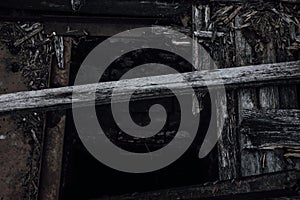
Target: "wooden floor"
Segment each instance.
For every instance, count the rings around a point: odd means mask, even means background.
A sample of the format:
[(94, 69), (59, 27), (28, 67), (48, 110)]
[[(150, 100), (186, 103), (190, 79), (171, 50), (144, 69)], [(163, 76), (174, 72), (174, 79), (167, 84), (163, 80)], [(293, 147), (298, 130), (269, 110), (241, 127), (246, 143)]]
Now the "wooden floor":
[[(199, 98), (208, 97), (204, 91), (207, 83), (215, 88), (221, 79), (211, 79), (204, 81), (203, 77), (209, 73), (219, 75), (222, 79), (226, 88), (227, 112), (223, 131), (217, 145), (218, 179), (213, 182), (149, 192), (142, 192), (114, 197), (106, 197), (101, 199), (299, 199), (300, 167), (299, 143), (300, 69), (300, 0), (262, 1), (217, 0), (201, 1), (153, 1), (93, 0), (89, 1), (77, 0), (23, 1), (11, 0), (0, 2), (0, 152), (0, 199), (59, 199), (64, 191), (65, 180), (61, 180), (68, 161), (68, 151), (63, 148), (72, 145), (72, 138), (65, 137), (66, 117), (66, 109), (71, 107), (73, 91), (80, 95), (78, 106), (88, 105), (94, 99), (86, 99), (86, 94), (98, 89), (97, 105), (106, 105), (110, 100), (109, 90), (116, 87), (121, 90), (131, 91), (140, 88), (132, 99), (138, 100), (158, 97), (168, 97), (170, 93), (161, 89), (166, 85), (175, 87), (185, 94), (185, 86), (178, 75), (171, 75), (120, 81), (117, 87), (115, 82), (98, 83), (73, 87), (69, 86), (70, 68), (73, 60), (72, 51), (80, 42), (98, 38), (103, 39), (121, 31), (144, 26), (161, 25), (175, 29), (193, 38), (194, 71), (182, 74), (198, 93)], [(217, 64), (212, 66), (207, 57), (197, 50), (199, 46), (203, 47)], [(124, 98), (122, 91), (116, 96), (121, 102)], [(119, 41), (128, 43), (132, 38), (123, 38)], [(201, 113), (201, 105), (195, 112)]]

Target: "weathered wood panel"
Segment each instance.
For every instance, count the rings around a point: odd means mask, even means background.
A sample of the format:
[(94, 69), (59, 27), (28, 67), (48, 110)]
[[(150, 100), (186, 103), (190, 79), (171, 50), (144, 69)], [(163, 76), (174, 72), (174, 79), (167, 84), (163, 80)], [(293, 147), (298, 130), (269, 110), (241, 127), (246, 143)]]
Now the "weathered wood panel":
[(209, 183), (202, 185), (198, 185), (186, 187), (169, 189), (165, 190), (149, 192), (145, 193), (137, 193), (130, 195), (125, 195), (116, 197), (108, 198), (102, 198), (104, 199), (115, 200), (113, 199), (124, 200), (143, 200), (174, 199), (190, 200), (193, 199), (261, 199), (275, 197), (291, 197), (299, 195), (299, 189), (300, 171), (288, 171), (290, 172), (285, 172), (249, 177), (235, 180), (231, 181), (224, 181), (216, 183)]
[[(299, 5), (293, 4), (274, 2), (258, 2), (252, 1), (245, 4), (239, 2), (243, 1), (216, 1), (212, 2), (199, 2), (199, 8), (202, 7), (202, 15), (198, 18), (207, 24), (200, 30), (194, 31), (200, 41), (210, 52), (218, 63), (222, 63), (224, 67), (233, 63), (238, 66), (265, 63), (279, 62), (298, 59), (297, 54), (299, 50), (299, 16), (297, 12)], [(238, 107), (230, 105), (232, 109), (228, 113), (229, 119), (240, 122), (243, 118), (243, 110), (248, 109), (290, 108), (294, 109), (298, 108), (297, 90), (295, 85), (283, 84), (279, 86), (271, 85), (261, 88), (242, 89), (238, 91)], [(281, 153), (272, 151), (250, 151), (246, 149), (241, 149), (241, 175), (246, 176), (263, 173), (279, 171), (290, 167), (291, 165), (280, 160), (282, 157), (274, 155)], [(245, 137), (236, 133), (233, 138), (235, 123), (231, 123), (231, 132), (224, 132), (220, 140), (219, 144), (226, 143), (226, 145), (220, 145), (220, 167), (221, 176), (224, 171), (224, 178), (231, 176), (230, 172), (239, 167), (238, 160), (234, 167), (227, 164), (235, 160), (234, 153), (239, 154), (238, 149), (233, 149), (229, 146), (239, 146), (239, 142), (244, 143)], [(210, 9), (208, 13), (213, 13), (211, 18), (205, 19), (206, 11), (210, 5)], [(238, 108), (235, 116), (230, 118), (230, 112), (234, 112)], [(228, 99), (234, 100), (235, 95), (228, 96), (227, 92)], [(230, 53), (234, 49), (234, 54)], [(289, 3), (295, 3), (290, 0)], [(264, 160), (268, 161), (263, 163)]]
[[(204, 37), (210, 39), (213, 34), (208, 30), (209, 25), (211, 16), (211, 10), (210, 5), (204, 4), (194, 4), (193, 7), (193, 16), (192, 20), (193, 24), (193, 29), (194, 47), (193, 51), (194, 55), (194, 65), (197, 70), (215, 70), (220, 66), (217, 66), (210, 53), (200, 44)], [(197, 93), (193, 100), (194, 105), (193, 110), (193, 114), (199, 114), (205, 119), (208, 108), (206, 106), (210, 95), (211, 103), (217, 105), (216, 108), (216, 129), (213, 131), (218, 138), (220, 138), (218, 144), (222, 144), (222, 132), (223, 130), (220, 126), (221, 123), (222, 125), (227, 118), (227, 110), (222, 108), (226, 107), (226, 96), (222, 96), (219, 94), (215, 95), (222, 98), (213, 98), (207, 91)], [(221, 154), (217, 151), (213, 151), (205, 157), (212, 157), (217, 158)], [(206, 137), (203, 142), (201, 148), (202, 148), (209, 143), (212, 143), (210, 138)], [(203, 157), (203, 155), (199, 155), (199, 157)], [(219, 173), (219, 175), (223, 173)]]
[[(228, 46), (225, 42), (229, 35), (227, 35), (223, 32), (215, 32), (212, 28), (214, 24), (215, 8), (211, 4), (200, 2), (193, 5), (193, 23), (194, 27), (193, 32), (198, 45), (202, 45), (210, 53), (210, 57), (203, 55), (203, 52), (194, 53), (197, 55), (198, 61), (194, 66), (198, 66), (199, 70), (219, 68), (226, 68), (230, 67), (233, 59), (230, 55), (231, 51), (228, 51)], [(218, 143), (219, 177), (222, 180), (231, 179), (237, 177), (238, 172), (237, 167), (239, 163), (238, 160), (238, 153), (237, 149), (238, 145), (234, 145), (237, 139), (236, 134), (236, 117), (237, 113), (236, 104), (236, 91), (230, 90), (232, 91), (227, 91), (227, 112), (224, 117), (224, 113), (220, 113), (219, 118), (225, 117), (224, 127), (220, 135)], [(216, 104), (224, 103), (224, 99), (218, 99)], [(212, 58), (217, 65), (212, 65)]]
[[(286, 47), (294, 43), (295, 39), (295, 35), (298, 35), (296, 26), (299, 26), (299, 19), (298, 14), (294, 11), (298, 10), (297, 5), (293, 4), (280, 4), (275, 2), (273, 3), (253, 3), (245, 6), (246, 11), (243, 12), (241, 16), (241, 23), (247, 27), (242, 29), (243, 36), (245, 37), (250, 46), (252, 54), (252, 60), (257, 63), (271, 63), (296, 59), (298, 59)], [(293, 168), (294, 164), (293, 161), (288, 161), (283, 158), (281, 150), (260, 150), (262, 149), (253, 150), (243, 149), (241, 154), (243, 167), (242, 175), (246, 176), (251, 175), (274, 172)], [(297, 108), (297, 93), (295, 85), (281, 85), (279, 86), (270, 86), (259, 88), (256, 94), (254, 90), (254, 97), (252, 103), (254, 107), (263, 110), (285, 108)], [(247, 143), (247, 139), (242, 134), (241, 138), (243, 143)], [(263, 12), (260, 7), (265, 10)]]
[[(207, 86), (218, 88), (220, 84), (224, 84), (226, 88), (233, 89), (241, 87), (254, 87), (269, 84), (278, 84), (284, 82), (299, 82), (300, 72), (299, 61), (295, 62), (250, 66), (224, 69), (192, 72), (180, 74), (174, 74), (125, 80), (113, 82), (106, 82), (84, 85), (42, 90), (1, 95), (0, 98), (0, 112), (9, 112), (18, 110), (44, 108), (59, 106), (69, 106), (73, 101), (78, 106), (86, 106), (95, 101), (94, 93), (97, 89), (96, 101), (98, 105), (109, 103), (112, 89), (116, 91), (114, 97), (118, 103), (125, 100), (127, 95), (133, 93), (132, 100), (147, 99), (162, 97), (167, 97), (172, 95), (171, 91), (165, 89), (166, 87), (170, 89), (175, 89), (183, 95), (188, 93), (188, 86), (187, 82), (196, 90), (206, 90)], [(72, 99), (73, 92), (77, 99)]]
[(252, 149), (265, 149), (288, 148), (300, 148), (300, 110), (295, 110), (291, 109), (289, 110), (277, 110), (255, 111), (248, 111), (244, 113), (244, 117), (241, 126), (241, 133), (246, 135), (246, 140), (242, 147)]
[(299, 161), (300, 153), (299, 155), (300, 147), (300, 131), (299, 110), (289, 109), (291, 110), (274, 110), (248, 111), (244, 113), (245, 117), (241, 125), (241, 137), (244, 139), (241, 144), (242, 151), (249, 151), (248, 155), (253, 155), (254, 152), (257, 156), (252, 165), (246, 166), (245, 171), (249, 173), (269, 173), (273, 171), (279, 171), (291, 169), (300, 169)]
[[(242, 29), (236, 29), (235, 32), (236, 64), (241, 66), (253, 63), (252, 55), (252, 51), (251, 47), (243, 34)], [(238, 131), (238, 137), (237, 135), (238, 141), (235, 145), (237, 145), (240, 153), (240, 176), (250, 175), (248, 171), (255, 171), (259, 175), (259, 170), (255, 164), (257, 160), (258, 153), (254, 152), (248, 152), (240, 147), (241, 143), (244, 143), (245, 138)], [(256, 88), (252, 88), (250, 89), (242, 89), (238, 91), (238, 107), (239, 111), (237, 123), (239, 123), (243, 118), (242, 112), (246, 109), (256, 109), (258, 106)], [(241, 18), (242, 13), (238, 13), (234, 21), (235, 27), (241, 27), (243, 24), (242, 16)]]
[(239, 144), (238, 140), (237, 131), (237, 98), (236, 91), (227, 91), (226, 97), (227, 99), (227, 115), (224, 126), (222, 134), (219, 139), (218, 143), (219, 153), (218, 158), (219, 156), (219, 176), (220, 180), (226, 180), (233, 179), (239, 177), (240, 170), (239, 147), (237, 144)]

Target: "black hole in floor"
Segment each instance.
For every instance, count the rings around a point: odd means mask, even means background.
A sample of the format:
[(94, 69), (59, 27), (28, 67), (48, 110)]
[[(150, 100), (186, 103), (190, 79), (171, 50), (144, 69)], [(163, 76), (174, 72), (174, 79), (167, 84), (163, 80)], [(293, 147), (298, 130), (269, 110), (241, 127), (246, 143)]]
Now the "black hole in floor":
[[(210, 181), (214, 181), (218, 179), (218, 170), (217, 147), (204, 159), (199, 160), (198, 155), (200, 147), (210, 121), (210, 99), (208, 94), (203, 101), (203, 109), (201, 115), (200, 128), (194, 142), (186, 153), (179, 159), (167, 167), (158, 171), (142, 174), (132, 174), (117, 171), (106, 166), (95, 159), (85, 148), (78, 137), (74, 124), (71, 111), (68, 111), (65, 140), (64, 159), (63, 163), (61, 199), (88, 199), (119, 195), (127, 193), (142, 192), (198, 184)], [(83, 41), (79, 42), (78, 46), (73, 49), (72, 56), (71, 79), (70, 84), (73, 83), (76, 73), (81, 63), (85, 57), (96, 45), (102, 39), (96, 39), (90, 38), (89, 41)], [(177, 128), (171, 122), (178, 120), (175, 113), (178, 111), (170, 105), (171, 115), (176, 116), (167, 120), (169, 124), (164, 131), (171, 131)], [(165, 102), (166, 106), (173, 102), (172, 98), (165, 98), (160, 100)], [(145, 114), (136, 112), (131, 113), (134, 119), (139, 117), (139, 115), (147, 115), (145, 110)], [(188, 66), (185, 70), (183, 64), (182, 72), (191, 70)], [(142, 104), (148, 103), (144, 101)], [(114, 132), (110, 126), (110, 130)]]

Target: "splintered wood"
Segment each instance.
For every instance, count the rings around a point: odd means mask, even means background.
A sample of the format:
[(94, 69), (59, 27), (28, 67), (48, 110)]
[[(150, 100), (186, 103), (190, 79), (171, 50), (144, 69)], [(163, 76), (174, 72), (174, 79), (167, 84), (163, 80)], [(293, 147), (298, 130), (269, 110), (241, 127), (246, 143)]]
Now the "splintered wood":
[[(245, 3), (237, 1), (211, 1), (208, 3), (197, 2), (195, 6), (197, 13), (193, 22), (196, 24), (194, 34), (198, 39), (199, 43), (205, 47), (219, 67), (228, 67), (288, 61), (299, 59), (299, 47), (300, 27), (299, 4), (293, 4), (297, 1), (273, 2), (265, 2), (253, 1)], [(227, 91), (228, 107), (228, 114), (222, 136), (219, 141), (219, 173), (220, 179), (230, 179), (238, 177), (259, 174), (265, 172), (272, 172), (279, 171), (286, 168), (291, 168), (299, 166), (299, 162), (295, 159), (291, 160), (295, 153), (285, 153), (278, 149), (270, 150), (254, 150), (244, 149), (241, 145), (247, 141), (244, 135), (240, 136), (237, 125), (244, 119), (243, 110), (248, 109), (255, 110), (260, 109), (264, 110), (271, 109), (295, 109), (299, 108), (296, 85), (267, 86), (269, 87), (241, 89), (236, 92)]]

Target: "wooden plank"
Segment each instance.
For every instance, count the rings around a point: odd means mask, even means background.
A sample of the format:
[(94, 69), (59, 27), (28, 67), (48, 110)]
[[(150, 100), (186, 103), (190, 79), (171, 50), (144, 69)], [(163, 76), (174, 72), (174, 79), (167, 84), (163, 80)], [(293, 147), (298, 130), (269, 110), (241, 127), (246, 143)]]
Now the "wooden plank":
[[(221, 136), (218, 141), (219, 159), (219, 176), (220, 180), (225, 180), (237, 178), (240, 176), (240, 172), (239, 141), (237, 130), (238, 112), (238, 108), (237, 104), (239, 99), (238, 98), (238, 91), (227, 91), (227, 116), (225, 120), (224, 128)], [(244, 64), (239, 61), (243, 61), (235, 49), (237, 55), (234, 57), (230, 56), (228, 48), (234, 48), (233, 46), (227, 47), (223, 53), (224, 59), (218, 62), (223, 62), (228, 63), (229, 66), (235, 62), (237, 66), (241, 66)], [(240, 52), (244, 52), (243, 49), (244, 48), (243, 43), (241, 44), (239, 43), (241, 34), (228, 30), (227, 29), (229, 35), (235, 35), (235, 48), (239, 48)], [(233, 38), (228, 38), (228, 40), (233, 42)], [(218, 54), (222, 55), (222, 51)], [(219, 43), (223, 43), (222, 41)]]
[[(64, 138), (66, 119), (66, 110), (50, 112), (47, 113), (47, 122), (44, 140), (43, 148), (42, 165), (39, 192), (39, 199), (55, 200), (59, 199), (60, 187), (60, 183), (62, 164), (63, 152)], [(52, 70), (50, 83), (50, 87), (60, 87), (68, 85), (71, 58), (72, 38), (64, 38), (64, 46), (65, 46), (63, 55), (64, 59), (64, 69), (60, 69), (57, 62), (55, 57), (53, 57), (52, 62)]]
[(236, 91), (228, 91), (226, 95), (227, 101), (227, 115), (224, 126), (223, 131), (220, 137), (218, 142), (219, 158), (219, 176), (220, 180), (226, 180), (233, 179), (239, 177), (240, 169), (239, 152), (239, 148), (237, 144), (239, 144), (237, 134), (237, 107), (236, 109), (237, 102), (237, 98)]
[[(207, 33), (210, 21), (211, 15), (211, 8), (209, 4), (194, 4), (193, 7), (193, 29), (194, 47), (193, 51), (194, 55), (194, 65), (197, 71), (206, 70), (214, 70), (218, 68), (213, 59), (211, 54), (199, 44), (202, 36), (206, 37), (205, 34), (201, 36), (197, 33)], [(206, 118), (205, 114), (207, 109), (206, 105), (208, 100), (211, 99), (211, 103), (216, 105), (216, 129), (212, 130), (216, 137), (221, 137), (223, 128), (219, 125), (224, 123), (224, 119), (227, 117), (226, 113), (226, 109), (223, 109), (224, 107), (226, 108), (226, 97), (224, 96), (220, 98), (214, 98), (210, 95), (210, 99), (207, 91), (197, 93), (193, 100), (193, 114), (199, 114), (201, 117), (200, 121)], [(210, 138), (211, 137), (205, 137), (202, 144), (201, 148), (199, 152), (199, 157), (203, 159), (203, 156), (210, 157), (216, 157), (220, 154), (216, 151), (213, 151), (208, 155), (203, 154), (202, 148), (211, 144), (215, 145), (216, 144), (212, 141), (214, 137)], [(217, 97), (222, 95), (216, 94)]]
[(285, 172), (250, 177), (229, 181), (225, 181), (214, 183), (207, 183), (203, 185), (199, 185), (156, 191), (144, 193), (137, 193), (115, 197), (108, 198), (108, 196), (102, 199), (113, 200), (117, 199), (120, 200), (140, 200), (179, 199), (185, 200), (198, 199), (259, 199), (279, 197), (291, 197), (299, 195), (299, 189), (300, 171), (289, 171)]
[[(152, 21), (154, 20), (127, 20), (122, 18), (120, 19), (101, 20), (100, 22), (45, 22), (44, 25), (45, 33), (50, 34), (54, 32), (58, 35), (67, 36), (81, 36), (83, 35), (88, 36), (92, 36), (103, 37), (112, 36), (121, 32), (137, 28), (145, 27), (149, 26), (164, 25), (162, 22), (160, 25), (159, 20)], [(170, 27), (165, 25), (165, 27), (169, 27), (170, 29), (179, 31), (188, 35), (190, 35), (190, 29), (177, 26)], [(139, 39), (139, 35), (131, 35), (127, 37)]]
[[(192, 1), (185, 1), (183, 2), (178, 0), (174, 1), (169, 1), (165, 0), (157, 1), (147, 0), (149, 1), (127, 0), (101, 0), (103, 1), (97, 0), (88, 1), (80, 0), (52, 0), (46, 1), (28, 0), (26, 1), (12, 0), (10, 1), (4, 1), (0, 2), (0, 9), (6, 12), (9, 20), (17, 20), (16, 16), (12, 14), (15, 9), (26, 11), (35, 11), (39, 14), (43, 14), (55, 13), (59, 16), (68, 14), (74, 16), (84, 15), (113, 16), (123, 16), (130, 17), (134, 16), (139, 17), (171, 17), (178, 16), (190, 12)], [(259, 0), (211, 0), (209, 2), (230, 2), (234, 3), (259, 2)], [(281, 2), (294, 3), (300, 3), (300, 0), (280, 0)], [(27, 14), (21, 16), (25, 18), (32, 17), (32, 13)]]
[(45, 32), (46, 34), (50, 34), (54, 32), (58, 35), (67, 36), (78, 36), (82, 35), (95, 36), (101, 37), (99, 36), (111, 36), (121, 32), (129, 30), (134, 28), (138, 28), (147, 26), (151, 26), (153, 24), (147, 24), (147, 22), (142, 23), (141, 21), (137, 21), (131, 24), (126, 23), (122, 23), (123, 19), (118, 19), (118, 23), (111, 20), (110, 21), (106, 21), (103, 23), (94, 22), (94, 23), (88, 22), (90, 23), (72, 22), (45, 22)]
[(120, 16), (137, 16), (141, 17), (162, 16), (176, 16), (181, 14), (190, 10), (189, 2), (182, 4), (180, 0), (172, 1), (163, 0), (157, 1), (121, 0), (92, 0), (88, 1), (80, 0), (50, 0), (46, 1), (28, 0), (26, 1), (12, 0), (5, 2), (0, 1), (0, 7), (5, 8), (27, 10), (31, 10), (49, 12), (56, 12), (74, 14), (100, 15), (113, 16), (113, 15)]
[[(240, 145), (245, 139), (242, 134), (241, 136), (238, 131), (235, 139), (237, 140), (234, 145), (238, 146), (238, 150), (240, 155), (240, 165), (236, 165), (241, 167), (237, 170), (239, 170), (240, 176), (244, 176), (251, 175), (252, 171), (259, 172), (256, 166), (251, 163), (257, 160), (257, 153), (248, 152), (243, 149), (241, 149)], [(235, 42), (236, 60), (236, 64), (243, 66), (252, 63), (252, 51), (251, 47), (243, 34), (241, 29), (237, 29), (235, 32)], [(242, 113), (246, 109), (253, 109), (257, 108), (257, 101), (256, 88), (252, 88), (248, 89), (244, 89), (238, 90), (237, 95), (238, 106), (237, 123), (240, 123), (243, 117)], [(235, 26), (238, 27), (242, 26), (243, 22), (242, 21), (241, 14), (238, 14), (234, 21)]]
[[(258, 0), (208, 0), (211, 2), (225, 2), (238, 3), (242, 3), (257, 2), (261, 2)], [(300, 3), (300, 0), (278, 0), (279, 2), (294, 3)], [(267, 0), (265, 1), (268, 2)]]
[[(280, 171), (285, 170), (287, 166), (280, 154), (276, 149), (272, 151), (264, 151), (260, 152), (260, 156), (261, 160), (257, 164), (262, 171), (262, 173), (268, 173)], [(280, 108), (280, 101), (279, 86), (269, 86), (260, 88), (258, 93), (260, 109), (264, 110), (269, 109), (276, 109)], [(261, 41), (257, 43), (262, 46), (261, 57), (258, 58), (260, 63), (275, 63), (280, 57), (280, 53), (276, 52), (276, 43), (279, 41), (275, 37), (271, 37), (266, 43)], [(276, 25), (265, 25), (268, 27), (262, 28), (264, 27), (259, 28), (267, 33), (264, 33), (269, 36), (271, 28)], [(292, 93), (291, 96), (292, 97), (298, 94)], [(264, 30), (269, 29), (268, 32)], [(279, 25), (282, 26), (284, 25)]]
[[(191, 1), (181, 1), (177, 0), (173, 1), (162, 0), (158, 1), (148, 0), (149, 1), (127, 0), (93, 0), (89, 1), (79, 0), (52, 0), (44, 1), (30, 0), (24, 1), (13, 0), (5, 2), (0, 2), (0, 7), (6, 8), (26, 10), (48, 11), (46, 12), (52, 11), (68, 13), (92, 14), (103, 15), (118, 15), (122, 16), (126, 15), (137, 16), (153, 16), (157, 15), (164, 16), (175, 16), (181, 13), (188, 11)], [(212, 2), (240, 2), (244, 3), (249, 2), (257, 2), (260, 0), (209, 0)], [(299, 0), (279, 0), (283, 2), (294, 3), (299, 3)]]
[[(258, 160), (253, 164), (252, 168), (246, 168), (249, 169), (257, 169), (261, 173), (269, 173), (273, 171), (281, 171), (289, 169), (300, 169), (299, 161), (300, 155), (300, 122), (299, 118), (300, 114), (299, 110), (273, 110), (251, 111), (247, 111), (243, 122), (242, 123), (241, 134), (244, 139), (243, 143), (241, 145), (244, 150), (249, 150), (250, 152), (254, 152), (260, 155)], [(256, 171), (252, 171), (252, 173)]]
[[(236, 27), (242, 27), (241, 25), (247, 25), (247, 23), (250, 18), (258, 20), (250, 23), (250, 28), (242, 28), (240, 32), (249, 43), (251, 47), (248, 44), (250, 51), (250, 58), (257, 63), (272, 63), (280, 61), (286, 61), (290, 59), (296, 59), (289, 56), (287, 50), (280, 47), (293, 42), (294, 40), (294, 35), (293, 26), (297, 26), (296, 23), (285, 24), (281, 22), (279, 26), (281, 30), (288, 30), (287, 35), (287, 40), (280, 42), (283, 35), (273, 36), (276, 28), (276, 23), (269, 22), (273, 20), (262, 20), (272, 16), (272, 12), (261, 12), (258, 8), (258, 4), (250, 4), (245, 5), (243, 13), (257, 13), (261, 13), (256, 16), (251, 16), (241, 15), (242, 17), (241, 24), (236, 24)], [(246, 108), (244, 109), (260, 109), (264, 110), (278, 108), (298, 108), (297, 101), (298, 103), (296, 88), (295, 86), (281, 84), (281, 86), (270, 86), (259, 88), (259, 90), (253, 89), (250, 92), (245, 98), (241, 98), (239, 107), (240, 109), (240, 121), (243, 119), (241, 106)], [(241, 152), (242, 175), (246, 176), (264, 173), (267, 173), (294, 168), (297, 162), (287, 160), (283, 159), (283, 152), (280, 150), (256, 150), (242, 149)], [(278, 3), (269, 4), (269, 8), (276, 11)], [(241, 143), (243, 144), (247, 142), (245, 135), (241, 135)], [(246, 55), (247, 49), (239, 49), (242, 54)], [(263, 41), (262, 39), (255, 40), (258, 38), (263, 38), (267, 35), (268, 39)], [(292, 6), (287, 4), (282, 4), (283, 7), (287, 7)], [(295, 19), (297, 15), (292, 14)], [(252, 32), (253, 27), (256, 31)], [(257, 36), (254, 32), (259, 33)], [(264, 7), (266, 5), (260, 4)], [(250, 64), (247, 61), (246, 64)]]
[(243, 148), (258, 149), (271, 149), (289, 147), (297, 147), (297, 145), (300, 150), (300, 110), (288, 109), (290, 110), (277, 110), (255, 111), (248, 111), (244, 113), (244, 118), (241, 125), (241, 133), (245, 134), (247, 139), (243, 145), (242, 143)]
[[(202, 52), (198, 52), (198, 61), (196, 65), (201, 70), (205, 69), (226, 68), (230, 67), (234, 58), (229, 55), (229, 51), (227, 51), (228, 46), (226, 46), (227, 42), (223, 42), (228, 39), (228, 34), (225, 35), (224, 32), (215, 32), (213, 26), (215, 20), (211, 18), (214, 16), (213, 10), (215, 10), (214, 6), (206, 2), (200, 2), (194, 5), (194, 24), (195, 24), (193, 32), (196, 40), (204, 46), (206, 51), (209, 50), (209, 56), (205, 56)], [(219, 113), (217, 123), (224, 119), (224, 126), (221, 133), (216, 131), (219, 136), (218, 145), (219, 178), (222, 180), (226, 180), (236, 178), (238, 173), (238, 167), (239, 163), (238, 158), (238, 154), (236, 142), (237, 140), (236, 133), (236, 116), (237, 112), (236, 105), (236, 91), (232, 90), (227, 92), (227, 113), (221, 113), (219, 109), (216, 113)], [(224, 105), (225, 100), (220, 98), (215, 101), (217, 105)], [(217, 65), (211, 64), (212, 58)], [(220, 106), (216, 109), (223, 108)], [(217, 31), (219, 29), (215, 27)]]
[(70, 106), (72, 102), (72, 94), (76, 94), (76, 99), (73, 99), (77, 106), (86, 106), (95, 101), (93, 94), (97, 89), (97, 104), (106, 104), (110, 102), (111, 93), (112, 89), (116, 91), (114, 97), (117, 103), (125, 100), (127, 95), (133, 93), (132, 100), (147, 99), (172, 96), (172, 92), (164, 88), (175, 89), (183, 95), (188, 93), (188, 83), (196, 90), (206, 90), (207, 86), (217, 88), (223, 83), (227, 89), (233, 89), (243, 87), (254, 87), (269, 84), (292, 83), (300, 81), (300, 72), (299, 61), (296, 62), (270, 64), (213, 70), (199, 71), (180, 74), (174, 74), (159, 76), (124, 80), (115, 82), (107, 82), (84, 85), (42, 90), (1, 95), (0, 98), (0, 112), (7, 112), (30, 109), (45, 108), (51, 108), (61, 106)]
[[(37, 16), (44, 22), (44, 30), (46, 34), (50, 34), (54, 32), (58, 35), (67, 36), (78, 36), (82, 35), (97, 36), (111, 36), (121, 32), (136, 28), (151, 26), (155, 25), (168, 26), (174, 22), (174, 20), (170, 18), (155, 17), (151, 18), (125, 17), (102, 17), (70, 16), (48, 15)], [(172, 28), (186, 33), (186, 31), (176, 29), (176, 27)], [(6, 20), (11, 20), (12, 18), (10, 17)], [(24, 20), (23, 18), (18, 20)], [(1, 17), (4, 18), (5, 16)]]

